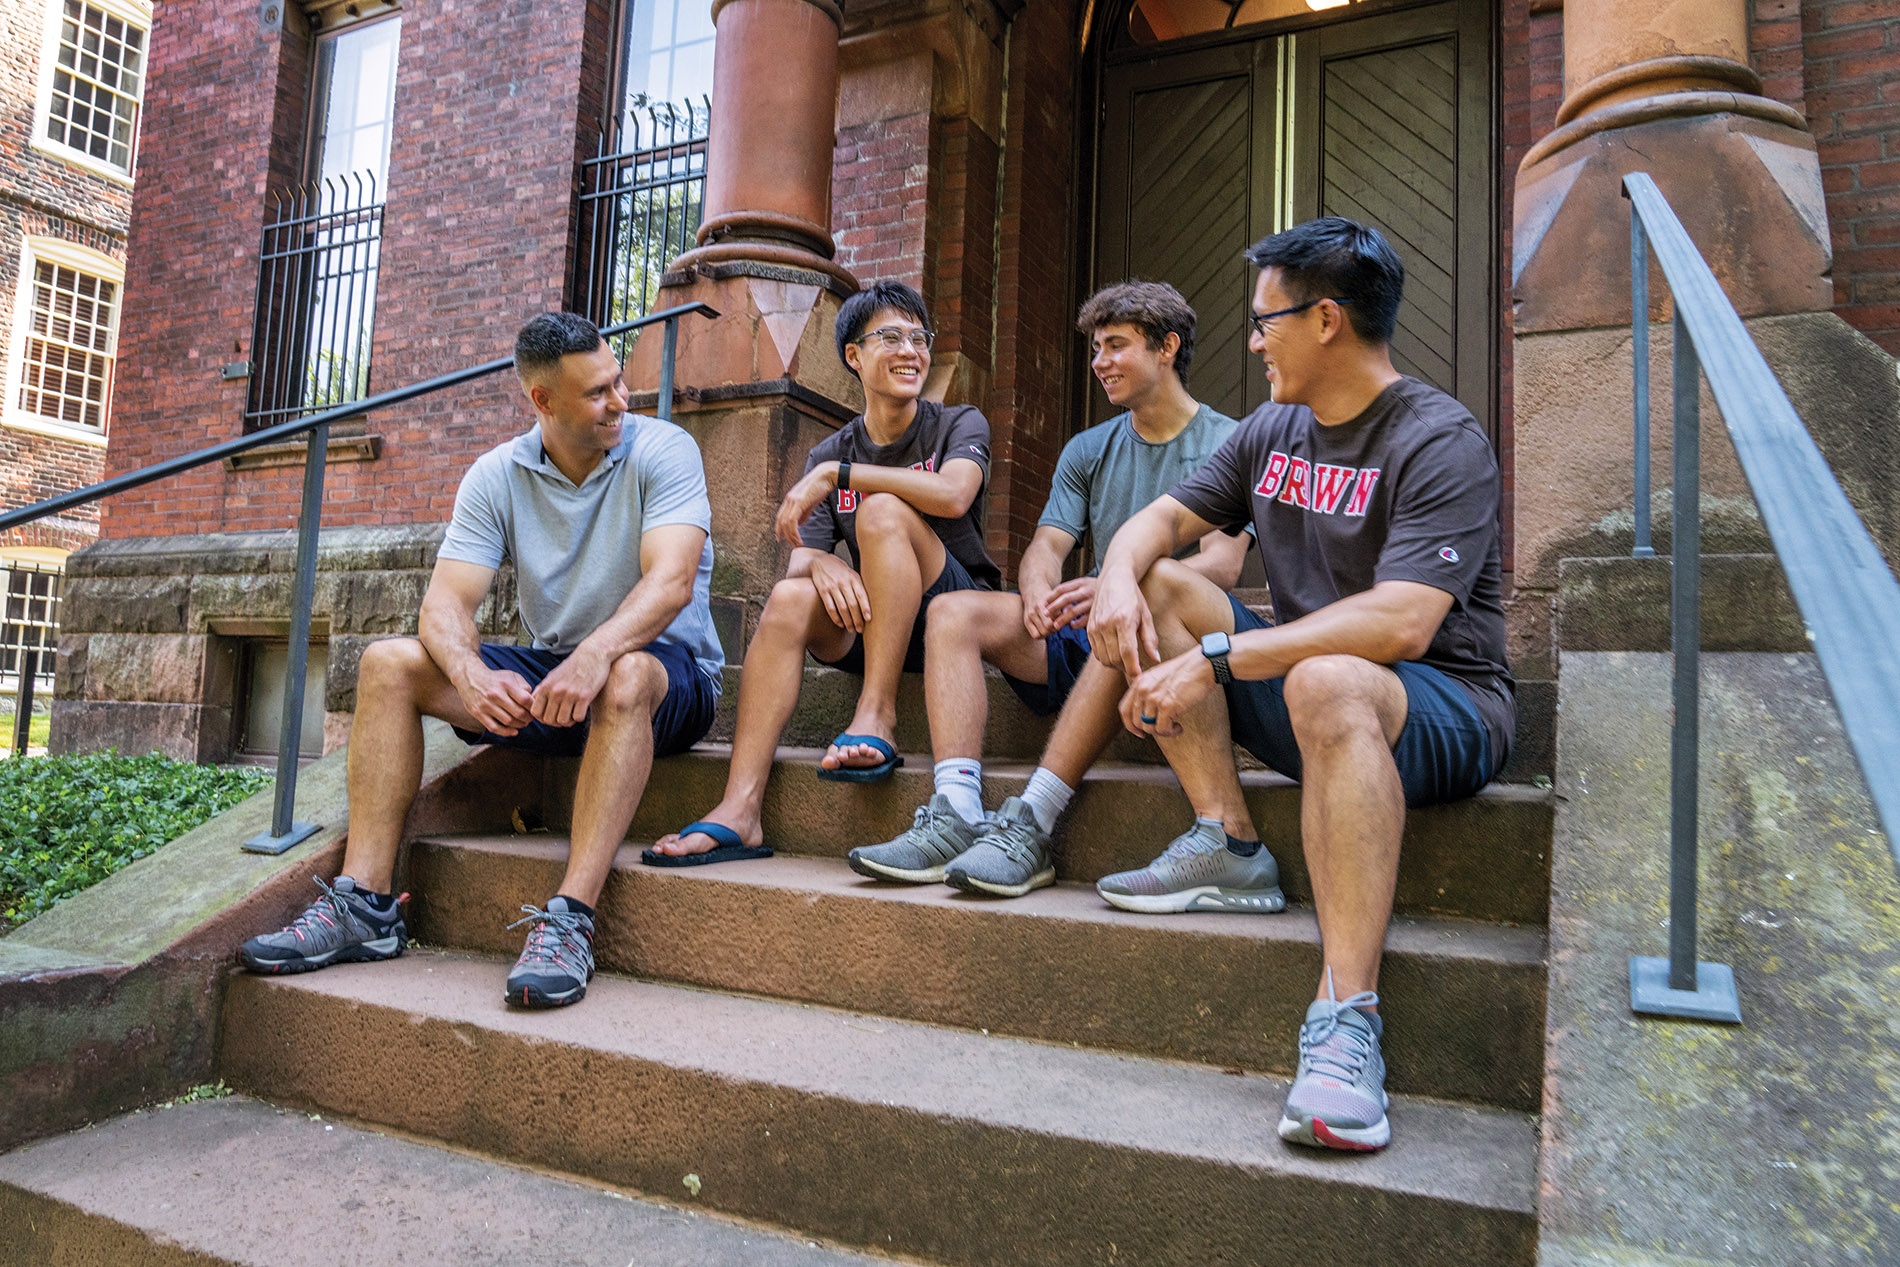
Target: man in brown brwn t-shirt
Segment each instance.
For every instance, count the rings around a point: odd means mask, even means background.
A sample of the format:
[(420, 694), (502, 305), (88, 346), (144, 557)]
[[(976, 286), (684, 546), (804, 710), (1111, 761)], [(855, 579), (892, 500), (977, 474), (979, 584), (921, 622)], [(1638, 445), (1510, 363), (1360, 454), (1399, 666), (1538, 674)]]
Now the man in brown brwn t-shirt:
[[(1389, 351), (1403, 287), (1403, 265), (1375, 229), (1327, 217), (1263, 240), (1247, 252), (1259, 268), (1250, 346), (1264, 361), (1273, 394), (1201, 468), (1125, 525), (1108, 548), (1088, 632), (1096, 655), (1127, 673), (1123, 724), (1170, 749), (1178, 738), (1216, 727), (1302, 786), (1302, 834), (1326, 964), (1300, 1036), (1298, 1073), (1278, 1126), (1283, 1139), (1320, 1147), (1371, 1151), (1389, 1142), (1376, 984), (1395, 889), (1405, 807), (1473, 795), (1503, 764), (1515, 717), (1501, 603), (1497, 464), (1487, 439), (1457, 400), (1394, 369)], [(1244, 909), (1259, 843), (1244, 800), (1192, 762), (1171, 761), (1198, 819), (1149, 867), (1104, 878), (1097, 889), (1112, 904), (1135, 910)], [(1182, 541), (1254, 524), (1275, 608), (1271, 626), (1168, 557)]]

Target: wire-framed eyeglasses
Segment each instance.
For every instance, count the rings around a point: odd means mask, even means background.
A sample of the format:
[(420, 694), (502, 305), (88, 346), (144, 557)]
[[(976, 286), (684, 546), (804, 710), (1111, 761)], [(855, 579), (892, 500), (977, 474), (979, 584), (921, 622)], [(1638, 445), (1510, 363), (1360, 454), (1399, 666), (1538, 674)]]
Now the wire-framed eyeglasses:
[(905, 329), (887, 326), (866, 333), (854, 341), (862, 345), (876, 339), (886, 351), (894, 351), (906, 346), (919, 353), (928, 353), (934, 342), (934, 331), (924, 328)]
[(1344, 297), (1320, 297), (1292, 306), (1262, 314), (1249, 313), (1249, 321), (1253, 332), (1264, 337), (1268, 323), (1279, 318), (1300, 313), (1313, 307), (1329, 298), (1334, 302), (1343, 305), (1349, 303), (1351, 299)]

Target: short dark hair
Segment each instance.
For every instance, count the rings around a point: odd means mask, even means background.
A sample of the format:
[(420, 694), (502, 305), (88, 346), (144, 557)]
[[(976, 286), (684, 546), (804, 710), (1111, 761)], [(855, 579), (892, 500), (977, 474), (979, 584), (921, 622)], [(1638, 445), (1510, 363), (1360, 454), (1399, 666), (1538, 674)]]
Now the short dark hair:
[(839, 360), (851, 369), (844, 352), (848, 345), (859, 340), (872, 319), (881, 310), (894, 310), (926, 327), (930, 324), (927, 308), (921, 295), (915, 290), (900, 282), (886, 280), (874, 282), (846, 300), (841, 307), (835, 322), (835, 336)]
[(603, 343), (602, 336), (593, 322), (585, 317), (571, 312), (548, 312), (535, 317), (522, 327), (517, 336), (513, 357), (516, 374), (525, 381), (554, 366), (566, 355), (593, 352)]
[(1312, 220), (1266, 238), (1247, 249), (1246, 258), (1257, 267), (1278, 269), (1289, 297), (1301, 303), (1326, 297), (1341, 300), (1349, 322), (1359, 337), (1374, 344), (1389, 344), (1394, 332), (1404, 284), (1404, 266), (1384, 237), (1374, 228), (1341, 217), (1331, 216)]
[(1167, 334), (1175, 333), (1181, 341), (1172, 366), (1180, 382), (1185, 388), (1194, 350), (1197, 319), (1195, 311), (1174, 287), (1166, 283), (1130, 281), (1109, 286), (1095, 293), (1080, 308), (1077, 320), (1077, 331), (1090, 336), (1109, 324), (1127, 324), (1138, 328), (1150, 350), (1159, 351)]

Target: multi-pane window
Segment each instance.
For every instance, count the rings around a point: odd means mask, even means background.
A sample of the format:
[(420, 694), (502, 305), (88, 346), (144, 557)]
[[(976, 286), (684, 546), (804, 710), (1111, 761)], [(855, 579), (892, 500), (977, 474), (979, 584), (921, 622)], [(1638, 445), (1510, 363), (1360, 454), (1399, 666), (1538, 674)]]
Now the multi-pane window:
[(132, 172), (145, 69), (146, 29), (110, 10), (81, 0), (63, 0), (45, 119), (45, 138), (129, 176)]
[[(20, 672), (30, 661), (35, 679), (50, 688), (55, 668), (62, 575), (60, 564), (0, 558), (0, 680), (0, 689), (16, 689)], [(0, 735), (0, 746), (10, 740), (10, 735)]]
[(655, 103), (699, 103), (711, 93), (714, 46), (714, 28), (709, 0), (627, 0), (629, 9), (625, 50), (625, 110), (630, 116)]
[(106, 425), (114, 360), (120, 287), (117, 280), (80, 267), (76, 261), (37, 254), (30, 245), (26, 258), (28, 276), (22, 288), (25, 327), (18, 341), (15, 410), (29, 418), (102, 433)]

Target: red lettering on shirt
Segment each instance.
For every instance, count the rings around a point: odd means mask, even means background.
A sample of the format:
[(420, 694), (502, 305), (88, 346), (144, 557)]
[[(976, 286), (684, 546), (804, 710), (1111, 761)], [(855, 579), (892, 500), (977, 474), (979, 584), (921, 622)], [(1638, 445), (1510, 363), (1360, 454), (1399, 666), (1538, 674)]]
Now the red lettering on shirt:
[(857, 509), (861, 490), (853, 489), (842, 489), (837, 491), (837, 507), (840, 514), (854, 513)]
[(1307, 481), (1313, 466), (1305, 459), (1294, 457), (1290, 461), (1287, 478), (1278, 498), (1281, 502), (1309, 509)]
[(1277, 450), (1270, 454), (1264, 473), (1255, 490), (1258, 495), (1271, 499), (1278, 491), (1288, 465), (1289, 459), (1288, 455)]
[(921, 462), (911, 464), (910, 469), (916, 471), (930, 472), (934, 471), (934, 466), (935, 458), (934, 455)]
[(1348, 517), (1364, 517), (1367, 512), (1370, 500), (1381, 473), (1380, 468), (1364, 468), (1359, 471), (1356, 485), (1351, 498), (1344, 512)]
[(1311, 491), (1311, 509), (1330, 514), (1337, 512), (1339, 504), (1358, 473), (1358, 469), (1317, 463), (1313, 469), (1313, 481)]

